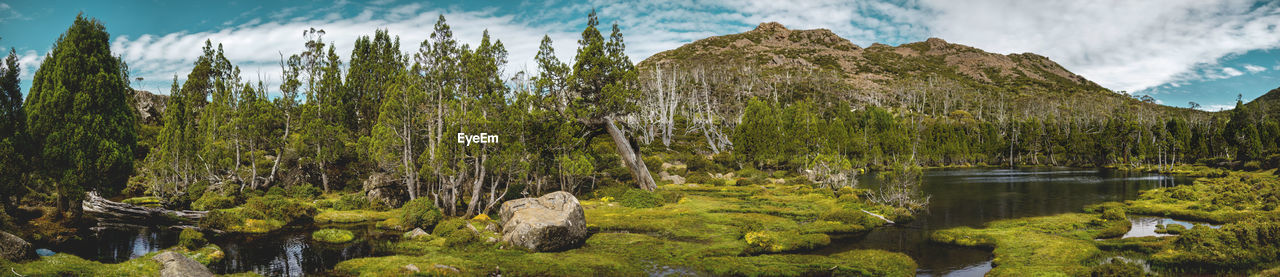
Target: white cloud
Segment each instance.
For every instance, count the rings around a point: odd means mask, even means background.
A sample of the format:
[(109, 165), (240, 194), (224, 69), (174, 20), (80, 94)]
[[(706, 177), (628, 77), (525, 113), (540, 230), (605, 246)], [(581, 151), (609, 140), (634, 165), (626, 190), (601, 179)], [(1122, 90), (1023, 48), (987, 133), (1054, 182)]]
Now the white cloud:
[(1275, 30), (1280, 20), (1280, 3), (1273, 2), (1260, 4), (1243, 0), (1209, 1), (1187, 0), (1098, 1), (1055, 0), (1039, 1), (999, 0), (969, 1), (922, 0), (922, 5), (936, 14), (926, 21), (933, 35), (995, 52), (1032, 52), (1048, 56), (1073, 71), (1114, 90), (1136, 91), (1194, 76), (1186, 73), (1203, 64), (1210, 64), (1225, 56), (1250, 50), (1272, 48), (1280, 45), (1280, 33)]
[(1229, 110), (1234, 109), (1234, 105), (1216, 104), (1212, 104), (1210, 105), (1203, 105), (1199, 107), (1200, 110), (1213, 112)]
[(1261, 72), (1267, 70), (1267, 68), (1265, 67), (1249, 64), (1244, 64), (1243, 67), (1250, 73), (1256, 73)]
[(482, 32), (487, 28), (494, 39), (500, 39), (509, 52), (508, 76), (527, 67), (534, 67), (533, 57), (544, 34), (549, 34), (555, 42), (558, 56), (563, 60), (570, 58), (576, 46), (576, 33), (564, 32), (552, 27), (529, 24), (515, 20), (513, 16), (495, 14), (491, 11), (453, 11), (442, 9), (431, 9), (415, 3), (386, 10), (369, 9), (354, 18), (345, 18), (322, 15), (317, 19), (301, 19), (260, 23), (256, 21), (216, 30), (191, 33), (183, 32), (166, 34), (116, 37), (112, 43), (112, 51), (124, 57), (135, 77), (144, 77), (146, 81), (136, 86), (146, 90), (168, 93), (170, 81), (176, 73), (180, 83), (189, 72), (194, 61), (198, 57), (206, 39), (216, 45), (222, 43), (227, 58), (240, 67), (245, 80), (264, 80), (270, 89), (275, 92), (280, 72), (279, 63), (281, 57), (301, 52), (303, 48), (302, 30), (313, 27), (326, 30), (323, 40), (334, 45), (345, 64), (358, 36), (370, 36), (378, 29), (388, 29), (393, 36), (399, 36), (402, 52), (416, 53), (421, 42), (428, 38), (439, 14), (444, 14), (458, 42), (474, 45), (479, 42)]
[(1225, 67), (1221, 69), (1223, 73), (1229, 77), (1234, 77), (1239, 76), (1245, 74), (1239, 70), (1236, 69), (1231, 67)]

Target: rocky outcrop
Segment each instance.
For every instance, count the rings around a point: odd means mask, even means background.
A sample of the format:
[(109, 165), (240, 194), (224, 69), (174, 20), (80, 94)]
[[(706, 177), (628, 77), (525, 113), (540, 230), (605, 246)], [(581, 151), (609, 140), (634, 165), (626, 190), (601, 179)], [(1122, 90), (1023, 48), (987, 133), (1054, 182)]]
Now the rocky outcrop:
[(138, 119), (142, 124), (157, 125), (162, 125), (162, 116), (166, 108), (169, 97), (168, 95), (162, 95), (154, 94), (148, 91), (138, 90), (134, 90), (134, 106), (138, 112)]
[(36, 254), (32, 245), (19, 237), (6, 232), (0, 232), (0, 258), (11, 261), (24, 261), (34, 259), (36, 258)]
[(151, 258), (155, 261), (161, 264), (160, 276), (165, 277), (175, 276), (192, 277), (212, 277), (213, 275), (205, 266), (194, 260), (184, 255), (170, 251), (166, 251)]
[(660, 179), (661, 180), (666, 181), (670, 181), (672, 185), (673, 184), (680, 185), (685, 183), (686, 182), (685, 178), (682, 177), (678, 175), (670, 174), (665, 171), (663, 171), (659, 173)]
[(408, 194), (403, 185), (401, 185), (401, 180), (385, 173), (373, 173), (369, 178), (364, 181), (363, 186), (367, 199), (387, 205), (389, 207), (399, 207), (408, 200)]
[(583, 209), (576, 198), (570, 193), (559, 191), (536, 198), (524, 198), (512, 200), (503, 203), (500, 212), (502, 231), (501, 241), (508, 244), (539, 252), (564, 250), (581, 244), (587, 238), (587, 228)]

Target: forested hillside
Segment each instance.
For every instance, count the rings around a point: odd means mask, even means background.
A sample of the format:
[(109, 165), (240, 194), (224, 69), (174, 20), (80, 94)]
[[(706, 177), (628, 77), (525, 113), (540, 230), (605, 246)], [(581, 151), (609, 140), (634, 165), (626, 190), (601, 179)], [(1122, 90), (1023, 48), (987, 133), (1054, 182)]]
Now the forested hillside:
[[(741, 159), (763, 166), (803, 168), (831, 153), (847, 159), (856, 167), (877, 167), (902, 162), (927, 165), (1065, 165), (1088, 166), (1188, 163), (1202, 160), (1215, 164), (1236, 161), (1262, 161), (1277, 149), (1275, 121), (1257, 117), (1248, 122), (1231, 114), (1264, 108), (1265, 103), (1218, 114), (1154, 104), (1154, 99), (1133, 97), (1108, 90), (1069, 71), (1045, 57), (1030, 53), (1002, 55), (935, 39), (895, 47), (878, 44), (863, 49), (825, 30), (789, 30), (776, 23), (765, 23), (748, 32), (704, 39), (653, 56), (640, 63), (645, 109), (637, 121), (642, 136), (668, 136), (669, 124), (689, 124), (691, 129), (704, 130), (701, 125), (718, 125), (729, 142), (708, 136), (708, 153), (732, 146)], [(1229, 127), (1246, 125), (1258, 130), (1238, 134)], [(671, 109), (679, 116), (688, 121), (670, 120)], [(1275, 166), (1272, 161), (1252, 166)]]

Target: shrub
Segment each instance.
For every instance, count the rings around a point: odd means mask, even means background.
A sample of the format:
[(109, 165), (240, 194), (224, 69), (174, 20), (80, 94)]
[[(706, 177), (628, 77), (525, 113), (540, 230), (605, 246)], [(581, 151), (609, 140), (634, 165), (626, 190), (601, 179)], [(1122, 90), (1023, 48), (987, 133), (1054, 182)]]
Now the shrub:
[(686, 195), (682, 192), (673, 190), (662, 190), (658, 192), (666, 203), (678, 203), (680, 199), (681, 199)]
[(475, 232), (466, 227), (467, 221), (460, 218), (454, 218), (452, 219), (445, 220), (436, 225), (432, 232), (433, 235), (445, 238), (447, 246), (454, 246), (467, 244), (477, 240), (477, 236)]
[(322, 229), (317, 231), (313, 232), (312, 237), (314, 240), (327, 243), (343, 243), (348, 242), (354, 239), (354, 235), (351, 231), (339, 229)]
[(876, 223), (872, 220), (879, 220), (873, 218), (869, 215), (861, 211), (857, 210), (841, 208), (837, 208), (833, 209), (830, 209), (823, 213), (819, 217), (820, 220), (840, 222), (841, 223), (856, 225), (869, 225), (874, 226)]
[(309, 218), (315, 215), (317, 211), (313, 206), (293, 201), (282, 196), (270, 194), (266, 196), (250, 198), (244, 206), (248, 212), (257, 212), (267, 219), (275, 219), (286, 223), (295, 221), (305, 218)]
[(663, 197), (655, 192), (651, 192), (639, 189), (630, 189), (619, 200), (620, 204), (626, 207), (637, 208), (652, 208), (661, 206), (664, 202)]
[(1254, 171), (1259, 170), (1263, 167), (1262, 166), (1261, 162), (1257, 161), (1248, 161), (1250, 162), (1245, 162), (1243, 165), (1243, 169), (1249, 171)]
[(717, 166), (707, 159), (699, 155), (692, 153), (684, 153), (678, 157), (681, 161), (687, 165), (687, 169), (692, 172), (706, 172), (717, 171)]
[(710, 176), (705, 173), (694, 173), (689, 175), (686, 180), (687, 183), (702, 184), (710, 184), (712, 180)]
[(231, 196), (226, 196), (214, 191), (207, 191), (198, 199), (192, 203), (191, 208), (198, 210), (210, 210), (231, 208), (235, 206), (235, 198)]
[(830, 244), (830, 237), (825, 234), (803, 234), (792, 231), (775, 232), (771, 231), (755, 231), (744, 234), (744, 239), (749, 246), (747, 251), (753, 253), (777, 253), (813, 249)]
[(313, 199), (318, 196), (322, 194), (321, 190), (308, 183), (290, 186), (285, 189), (285, 194), (290, 197), (294, 198), (305, 199)]
[(1108, 220), (1128, 220), (1125, 214), (1125, 210), (1121, 207), (1108, 207), (1104, 209), (1102, 214), (1102, 218)]
[(431, 202), (430, 198), (424, 197), (408, 201), (402, 208), (401, 225), (411, 228), (430, 228), (436, 225), (443, 217), (442, 212)]
[(225, 230), (232, 226), (240, 225), (244, 222), (245, 218), (242, 214), (235, 212), (242, 209), (217, 209), (215, 210), (211, 210), (201, 220), (199, 225), (204, 228)]
[(179, 245), (189, 250), (193, 250), (201, 248), (207, 244), (207, 240), (204, 238), (203, 233), (191, 228), (187, 228), (182, 230), (179, 235)]

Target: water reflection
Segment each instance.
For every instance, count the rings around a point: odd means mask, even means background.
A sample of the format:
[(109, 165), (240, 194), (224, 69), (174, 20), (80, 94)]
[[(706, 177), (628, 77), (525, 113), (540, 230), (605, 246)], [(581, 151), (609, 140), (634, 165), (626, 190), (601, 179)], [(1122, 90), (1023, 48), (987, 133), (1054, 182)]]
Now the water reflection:
[[(225, 256), (223, 260), (208, 267), (215, 273), (224, 274), (252, 271), (265, 276), (299, 276), (323, 274), (341, 261), (375, 255), (373, 245), (380, 241), (392, 240), (395, 234), (384, 233), (370, 225), (342, 226), (356, 234), (356, 241), (340, 244), (331, 244), (311, 241), (310, 234), (318, 228), (311, 226), (294, 226), (265, 235), (239, 235), (219, 237), (211, 237), (210, 241), (223, 249)], [(119, 263), (177, 245), (179, 231), (163, 228), (114, 228), (98, 230), (82, 236), (86, 239), (48, 247), (57, 252), (64, 252), (92, 260), (107, 263)]]
[[(882, 249), (904, 253), (915, 259), (919, 266), (918, 276), (981, 276), (991, 269), (991, 252), (979, 249), (928, 243), (928, 235), (930, 231), (962, 226), (981, 228), (985, 223), (1001, 219), (1041, 216), (1079, 211), (1084, 206), (1103, 202), (1135, 199), (1142, 190), (1190, 183), (1191, 178), (1173, 177), (1156, 174), (1121, 172), (1109, 170), (1061, 169), (950, 169), (925, 171), (921, 188), (932, 198), (927, 211), (912, 222), (901, 225), (876, 229), (861, 237), (840, 239), (819, 253), (835, 253), (852, 249)], [(872, 176), (861, 176), (860, 187), (877, 189), (881, 182)]]

